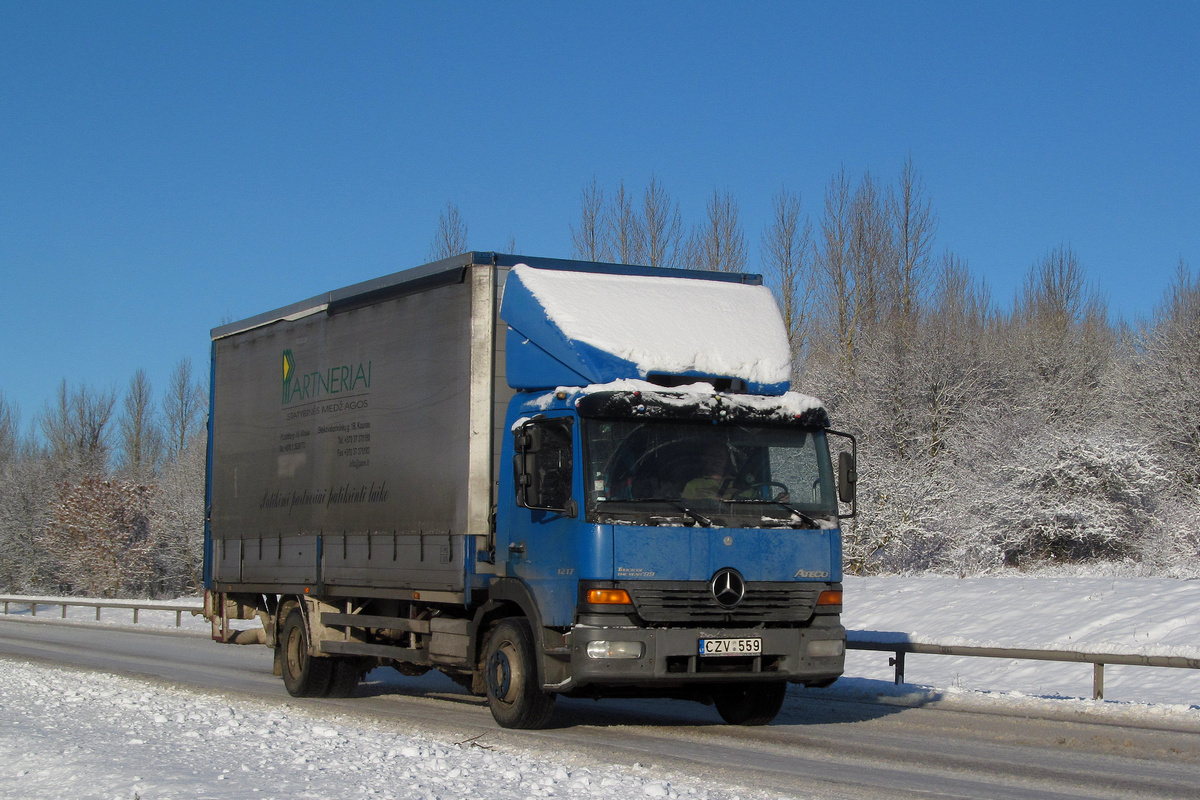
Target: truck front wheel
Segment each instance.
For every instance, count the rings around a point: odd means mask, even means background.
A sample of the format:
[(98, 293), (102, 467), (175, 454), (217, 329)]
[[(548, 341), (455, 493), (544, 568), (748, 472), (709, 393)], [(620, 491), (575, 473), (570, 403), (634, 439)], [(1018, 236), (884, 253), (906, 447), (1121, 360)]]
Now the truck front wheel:
[(287, 616), (280, 639), (282, 675), (287, 690), (293, 697), (320, 697), (327, 695), (331, 683), (333, 668), (332, 658), (313, 658), (309, 651), (309, 636), (301, 610), (295, 607)]
[(484, 663), (486, 688), (489, 705), (494, 718), (502, 728), (535, 729), (545, 727), (552, 714), (555, 695), (541, 691), (538, 683), (532, 632), (528, 621), (523, 618), (510, 618), (502, 621), (492, 629), (486, 646)]
[(763, 683), (750, 683), (717, 688), (714, 692), (714, 703), (719, 714), (728, 724), (748, 726), (765, 725), (772, 721), (781, 709), (786, 693), (786, 682), (776, 681)]

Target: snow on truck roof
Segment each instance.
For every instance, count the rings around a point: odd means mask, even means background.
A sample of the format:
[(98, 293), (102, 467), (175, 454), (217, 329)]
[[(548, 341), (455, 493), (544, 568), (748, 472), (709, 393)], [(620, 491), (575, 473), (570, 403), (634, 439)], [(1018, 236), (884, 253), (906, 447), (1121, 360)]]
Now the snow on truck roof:
[[(755, 394), (779, 395), (787, 390), (791, 371), (790, 349), (784, 325), (772, 292), (762, 285), (717, 281), (701, 274), (644, 275), (538, 269), (520, 263), (512, 268), (506, 283), (501, 317), (518, 336), (509, 339), (510, 383), (514, 388), (538, 389), (567, 384), (586, 385), (663, 375), (739, 379)], [(513, 356), (520, 358), (522, 349), (539, 351), (528, 355), (539, 366), (523, 376), (519, 363), (514, 376)], [(548, 364), (568, 370), (559, 374), (545, 368)], [(547, 374), (557, 379), (546, 386)]]

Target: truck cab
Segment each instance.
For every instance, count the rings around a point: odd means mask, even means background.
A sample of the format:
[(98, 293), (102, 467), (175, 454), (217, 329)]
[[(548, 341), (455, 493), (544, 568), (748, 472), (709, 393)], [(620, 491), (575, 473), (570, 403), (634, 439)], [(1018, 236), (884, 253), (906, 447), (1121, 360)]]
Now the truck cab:
[(736, 722), (775, 716), (785, 681), (825, 686), (842, 674), (845, 632), (841, 625), (841, 559), (836, 482), (830, 456), (824, 410), (809, 398), (782, 395), (774, 405), (717, 392), (704, 384), (668, 389), (651, 386), (566, 390), (513, 402), (508, 425), (513, 445), (512, 470), (501, 475), (496, 548), (506, 561), (507, 577), (521, 582), (540, 616), (539, 627), (562, 632), (562, 648), (542, 648), (543, 688), (568, 693), (670, 694), (715, 699), (722, 714)]

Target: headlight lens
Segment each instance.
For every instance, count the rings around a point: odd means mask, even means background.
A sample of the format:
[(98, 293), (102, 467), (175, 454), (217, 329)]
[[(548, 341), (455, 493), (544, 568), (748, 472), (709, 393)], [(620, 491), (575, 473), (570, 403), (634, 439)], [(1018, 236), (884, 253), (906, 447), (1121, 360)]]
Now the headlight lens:
[(586, 652), (589, 658), (598, 659), (637, 659), (643, 656), (645, 648), (643, 642), (617, 641), (608, 641), (601, 640), (588, 643)]
[(842, 656), (845, 651), (844, 641), (840, 640), (815, 640), (808, 643), (808, 655), (814, 658), (837, 657)]

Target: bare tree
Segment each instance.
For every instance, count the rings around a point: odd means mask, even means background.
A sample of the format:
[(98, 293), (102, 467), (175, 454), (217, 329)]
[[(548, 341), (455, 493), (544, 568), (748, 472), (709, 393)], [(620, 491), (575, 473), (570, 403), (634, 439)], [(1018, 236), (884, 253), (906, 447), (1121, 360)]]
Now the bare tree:
[(193, 371), (191, 358), (184, 358), (178, 362), (170, 377), (166, 395), (163, 402), (163, 412), (165, 424), (165, 457), (170, 460), (177, 460), (203, 425), (204, 392), (202, 388), (193, 378)]
[(989, 390), (996, 382), (989, 379), (989, 364), (995, 362), (986, 354), (984, 341), (992, 315), (990, 295), (984, 282), (972, 280), (966, 261), (948, 251), (941, 260), (933, 295), (918, 348), (912, 359), (914, 378), (918, 385), (919, 404), (914, 410), (914, 420), (922, 427), (917, 433), (929, 458), (936, 461), (952, 444), (971, 432), (963, 428), (969, 421), (995, 415), (996, 399)]
[(726, 272), (744, 271), (746, 263), (746, 248), (737, 204), (731, 193), (714, 190), (706, 206), (706, 219), (693, 233), (689, 249), (691, 255), (689, 268)]
[(1069, 247), (1060, 245), (1032, 267), (1015, 302), (1010, 328), (1015, 344), (1013, 352), (1025, 367), (1026, 396), (1049, 421), (1058, 424), (1086, 424), (1096, 419), (1103, 398), (1098, 390), (1113, 353), (1114, 335), (1108, 323), (1106, 305), (1088, 281), (1076, 254)]
[(1087, 282), (1084, 270), (1073, 250), (1064, 244), (1048, 252), (1042, 260), (1036, 263), (1027, 275), (1017, 299), (1015, 311), (1027, 324), (1061, 334), (1082, 323), (1098, 302), (1098, 298)]
[(856, 352), (856, 313), (855, 272), (851, 269), (850, 248), (852, 223), (851, 212), (851, 196), (849, 179), (844, 168), (830, 180), (825, 192), (824, 211), (820, 224), (820, 244), (817, 261), (823, 277), (824, 290), (821, 305), (824, 309), (827, 349), (835, 354), (841, 367), (853, 374)]
[(774, 199), (772, 220), (762, 235), (762, 251), (764, 255), (764, 270), (777, 280), (782, 313), (789, 340), (795, 370), (799, 369), (809, 334), (811, 308), (816, 285), (813, 260), (813, 239), (812, 224), (807, 218), (801, 219), (801, 198), (783, 189)]
[(893, 299), (892, 314), (898, 316), (903, 328), (910, 328), (918, 312), (917, 305), (923, 293), (926, 275), (930, 266), (932, 246), (937, 227), (937, 219), (925, 194), (923, 183), (916, 171), (911, 156), (905, 162), (901, 172), (898, 189), (889, 193), (889, 215), (895, 225), (895, 266), (890, 293)]
[(148, 482), (158, 468), (162, 453), (162, 435), (156, 419), (152, 390), (144, 369), (138, 369), (132, 377), (123, 402), (123, 413), (118, 421), (119, 437), (118, 457), (120, 469), (134, 481)]
[(639, 264), (645, 261), (645, 231), (641, 220), (634, 206), (632, 196), (621, 180), (606, 210), (604, 226), (608, 237), (603, 251), (604, 259), (629, 264)]
[(848, 258), (854, 281), (854, 313), (855, 325), (861, 333), (869, 335), (877, 331), (884, 309), (884, 291), (894, 252), (889, 215), (879, 187), (870, 172), (865, 172), (851, 202), (851, 225)]
[(429, 250), (429, 260), (434, 261), (458, 255), (467, 251), (468, 228), (456, 204), (448, 202), (445, 209), (440, 213), (437, 228)]
[(584, 186), (581, 193), (581, 214), (580, 225), (578, 229), (572, 226), (571, 233), (575, 256), (583, 260), (596, 261), (602, 260), (606, 255), (605, 248), (607, 237), (604, 193), (594, 176), (590, 183)]
[(0, 471), (14, 462), (17, 456), (19, 447), (19, 409), (6, 401), (1, 391), (0, 393)]
[(671, 201), (669, 194), (653, 174), (643, 196), (643, 220), (646, 264), (657, 267), (678, 267), (681, 260), (680, 252), (683, 236), (683, 227), (678, 204)]
[(77, 465), (89, 472), (102, 472), (107, 466), (109, 451), (109, 433), (108, 426), (115, 404), (115, 392), (95, 391), (83, 384), (73, 392), (69, 392), (64, 378), (58, 390), (55, 403), (45, 409), (40, 421), (40, 426), (54, 460), (61, 465)]

